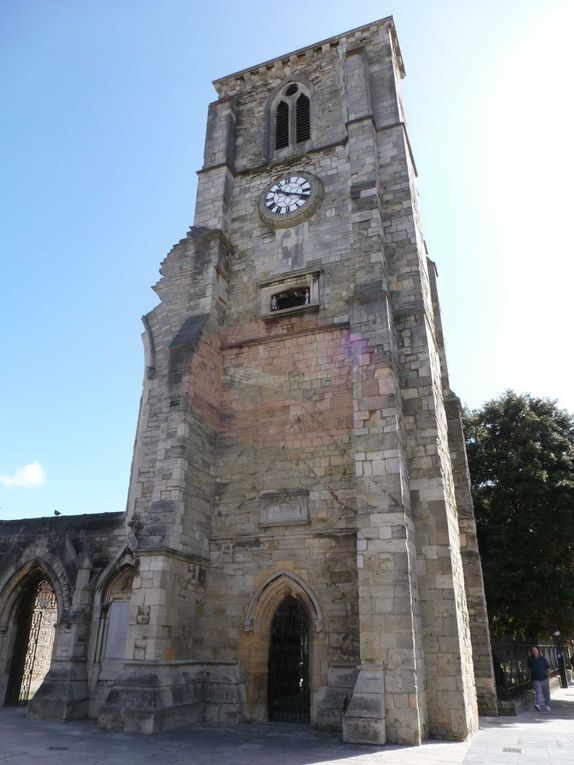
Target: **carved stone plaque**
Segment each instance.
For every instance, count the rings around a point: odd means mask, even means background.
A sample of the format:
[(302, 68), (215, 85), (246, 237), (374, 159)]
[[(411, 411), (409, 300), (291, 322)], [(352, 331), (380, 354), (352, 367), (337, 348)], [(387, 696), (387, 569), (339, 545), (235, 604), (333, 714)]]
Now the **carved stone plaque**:
[(283, 491), (264, 491), (260, 493), (261, 509), (261, 525), (281, 525), (306, 523), (308, 519), (308, 491), (300, 490), (285, 490)]

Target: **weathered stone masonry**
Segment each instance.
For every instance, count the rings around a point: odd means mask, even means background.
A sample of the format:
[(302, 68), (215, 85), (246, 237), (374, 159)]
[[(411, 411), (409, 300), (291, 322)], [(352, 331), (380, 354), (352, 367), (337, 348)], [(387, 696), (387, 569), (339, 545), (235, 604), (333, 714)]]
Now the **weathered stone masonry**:
[[(458, 403), (449, 386), (433, 263), (427, 258), (418, 209), (415, 169), (406, 129), (400, 84), (404, 69), (391, 17), (214, 82), (219, 97), (209, 108), (204, 164), (200, 172), (194, 225), (162, 262), (158, 306), (144, 318), (145, 375), (123, 535), (114, 535), (106, 564), (83, 573), (83, 646), (74, 671), (87, 679), (82, 704), (59, 705), (61, 718), (87, 712), (108, 728), (152, 732), (197, 721), (267, 720), (275, 708), (295, 708), (315, 726), (340, 730), (347, 742), (416, 744), (428, 736), (463, 739), (477, 730), (479, 706), (491, 714), (496, 708), (486, 613)], [(300, 650), (298, 692), (275, 689), (276, 640), (293, 640), (289, 627), (276, 621), (288, 603), (303, 625), (299, 644), (284, 651)], [(289, 122), (288, 145), (275, 149), (278, 106), (288, 89), (293, 105), (299, 91), (309, 98), (310, 135)], [(272, 201), (274, 180), (300, 177), (310, 179), (312, 205), (292, 185), (282, 203), (290, 209), (283, 219)], [(34, 700), (34, 714), (50, 715), (48, 703), (52, 670)], [(296, 302), (279, 311), (269, 301), (283, 289)], [(51, 575), (39, 556), (36, 566)]]

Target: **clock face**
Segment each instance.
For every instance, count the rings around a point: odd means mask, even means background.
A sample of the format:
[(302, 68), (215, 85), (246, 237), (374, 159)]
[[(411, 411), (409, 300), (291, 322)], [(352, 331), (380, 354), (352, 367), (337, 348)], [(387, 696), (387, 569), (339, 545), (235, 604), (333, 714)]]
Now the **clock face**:
[(267, 192), (265, 198), (265, 206), (269, 213), (276, 215), (284, 215), (290, 213), (296, 212), (302, 208), (311, 198), (312, 194), (312, 187), (311, 183), (307, 178), (297, 175), (291, 175), (280, 179)]
[(295, 225), (310, 217), (318, 207), (323, 197), (323, 188), (320, 180), (311, 174), (301, 171), (296, 171), (275, 179), (263, 192), (260, 198), (259, 209), (260, 215), (264, 222), (273, 227), (277, 228)]

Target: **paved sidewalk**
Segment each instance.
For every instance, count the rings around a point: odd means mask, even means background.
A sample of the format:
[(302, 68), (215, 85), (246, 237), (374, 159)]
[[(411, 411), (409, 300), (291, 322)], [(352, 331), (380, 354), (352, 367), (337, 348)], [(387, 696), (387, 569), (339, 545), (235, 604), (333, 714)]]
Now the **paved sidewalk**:
[(525, 765), (537, 763), (560, 765), (574, 764), (574, 687), (553, 692), (552, 712), (525, 712), (516, 717), (482, 718), (480, 732), (468, 743), (427, 742), (422, 747), (361, 747), (342, 743), (338, 737), (306, 728), (284, 725), (243, 725), (221, 728), (202, 723), (186, 731), (174, 731), (154, 736), (141, 736), (100, 731), (94, 723), (85, 721), (62, 723), (28, 720), (23, 708), (0, 708), (0, 765), (152, 765), (325, 765)]

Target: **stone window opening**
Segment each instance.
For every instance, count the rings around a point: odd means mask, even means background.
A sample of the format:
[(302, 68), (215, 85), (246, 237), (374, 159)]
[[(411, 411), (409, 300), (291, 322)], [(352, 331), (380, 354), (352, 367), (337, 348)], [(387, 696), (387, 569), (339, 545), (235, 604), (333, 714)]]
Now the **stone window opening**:
[(272, 311), (282, 310), (310, 304), (310, 291), (308, 287), (296, 287), (289, 289), (283, 290), (271, 296), (270, 309)]
[(320, 272), (307, 272), (292, 276), (287, 276), (260, 285), (260, 312), (263, 317), (276, 317), (280, 315), (310, 311), (317, 311), (320, 307)]
[(310, 97), (303, 85), (299, 83), (290, 83), (279, 92), (279, 100), (273, 111), (274, 121), (274, 151), (289, 148), (295, 148), (311, 139), (311, 104)]

